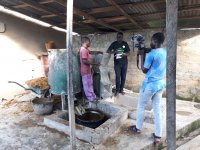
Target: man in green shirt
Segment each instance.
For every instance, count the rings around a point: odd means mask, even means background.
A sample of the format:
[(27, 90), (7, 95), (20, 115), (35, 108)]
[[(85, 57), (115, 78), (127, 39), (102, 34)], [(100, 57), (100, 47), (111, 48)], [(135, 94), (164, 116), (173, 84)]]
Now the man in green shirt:
[(115, 96), (116, 96), (120, 93), (124, 95), (125, 94), (123, 90), (125, 83), (127, 70), (128, 64), (128, 60), (127, 56), (129, 55), (130, 49), (127, 43), (128, 42), (123, 41), (123, 34), (122, 32), (118, 32), (117, 35), (117, 41), (113, 42), (109, 47), (107, 51), (107, 53), (114, 54), (114, 67), (116, 78), (116, 89)]

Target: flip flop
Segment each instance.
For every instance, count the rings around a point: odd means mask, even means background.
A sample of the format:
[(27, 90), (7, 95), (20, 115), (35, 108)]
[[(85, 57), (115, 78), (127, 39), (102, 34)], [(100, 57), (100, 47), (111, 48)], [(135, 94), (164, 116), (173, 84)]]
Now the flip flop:
[(130, 131), (132, 133), (136, 134), (140, 134), (141, 132), (142, 131), (138, 129), (137, 130), (136, 125), (132, 125), (134, 126), (130, 126), (128, 127), (128, 131)]
[(154, 144), (160, 144), (161, 142), (161, 137), (156, 136), (155, 133), (152, 134), (154, 139)]

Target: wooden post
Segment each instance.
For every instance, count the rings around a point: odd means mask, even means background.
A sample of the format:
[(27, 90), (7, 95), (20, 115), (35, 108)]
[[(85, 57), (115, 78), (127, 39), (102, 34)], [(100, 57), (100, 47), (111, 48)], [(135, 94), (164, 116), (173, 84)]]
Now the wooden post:
[(178, 0), (166, 0), (166, 29), (167, 53), (167, 84), (166, 93), (167, 101), (166, 99), (167, 107), (167, 118), (166, 122), (167, 126), (167, 150), (175, 150), (176, 148), (176, 65), (177, 37), (177, 16), (178, 4)]
[(67, 80), (67, 87), (68, 103), (69, 117), (70, 135), (70, 150), (74, 150), (76, 149), (76, 145), (75, 128), (75, 120), (74, 107), (74, 103), (73, 86), (73, 79), (72, 74), (73, 70), (72, 57), (73, 45), (72, 38), (73, 20), (73, 0), (67, 0), (67, 11), (66, 9), (67, 14), (67, 18), (66, 20), (67, 24), (66, 28), (67, 32), (66, 36), (67, 58), (67, 67), (68, 71)]

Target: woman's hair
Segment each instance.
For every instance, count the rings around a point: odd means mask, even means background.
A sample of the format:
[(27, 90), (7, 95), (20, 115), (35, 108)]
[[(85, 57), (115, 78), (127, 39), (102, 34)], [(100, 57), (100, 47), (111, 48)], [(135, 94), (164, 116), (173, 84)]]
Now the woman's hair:
[(164, 42), (165, 38), (164, 34), (162, 32), (158, 32), (158, 33), (153, 34), (152, 38), (157, 40), (159, 44), (162, 44)]

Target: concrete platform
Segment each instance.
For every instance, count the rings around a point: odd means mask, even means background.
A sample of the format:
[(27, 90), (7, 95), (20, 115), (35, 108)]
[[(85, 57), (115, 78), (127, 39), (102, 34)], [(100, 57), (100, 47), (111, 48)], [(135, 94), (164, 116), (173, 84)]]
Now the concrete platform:
[[(95, 150), (121, 150), (144, 149), (148, 150), (151, 149), (155, 149), (155, 146), (153, 144), (153, 139), (152, 134), (154, 131), (153, 119), (153, 115), (150, 104), (149, 105), (146, 111), (145, 120), (143, 126), (142, 134), (138, 135), (134, 135), (127, 132), (127, 126), (135, 124), (135, 117), (136, 107), (138, 99), (138, 94), (130, 93), (125, 95), (117, 97), (109, 98), (105, 100), (114, 104), (115, 106), (118, 105), (129, 111), (129, 114), (132, 114), (132, 119), (128, 119), (124, 120), (121, 126), (120, 130), (115, 130), (115, 127), (120, 125), (115, 125), (115, 123), (111, 124), (110, 128), (114, 134), (107, 135), (107, 137), (99, 136), (97, 130), (93, 130), (91, 135), (96, 139), (101, 138), (95, 141), (90, 141), (90, 142)], [(177, 126), (176, 125), (177, 138), (186, 134), (200, 127), (200, 110), (193, 106), (197, 103), (177, 100), (176, 122)], [(166, 100), (164, 97), (161, 102), (161, 106), (163, 111), (163, 135), (162, 140), (164, 144), (166, 137)], [(109, 110), (106, 106), (102, 106), (103, 111), (107, 111)], [(157, 149), (162, 148), (162, 144), (156, 146)], [(62, 131), (66, 133), (66, 128)], [(108, 131), (102, 130), (100, 132), (106, 132)], [(77, 128), (77, 129), (80, 134), (79, 128)], [(86, 137), (82, 137), (82, 139)], [(109, 112), (110, 113), (113, 111)]]
[[(29, 102), (30, 98), (24, 98), (23, 102), (16, 101), (12, 100), (7, 102), (0, 103), (0, 107), (1, 111), (0, 116), (0, 146), (1, 144), (0, 150), (20, 149), (21, 150), (33, 149), (56, 150), (68, 150), (70, 142), (70, 139), (68, 135), (46, 127), (43, 123), (43, 118), (48, 116), (39, 116), (34, 113), (32, 109), (31, 103)], [(154, 149), (152, 135), (150, 134), (154, 131), (152, 123), (144, 123), (143, 127), (143, 131), (141, 135), (137, 135), (129, 134), (126, 130), (129, 125), (135, 124), (135, 119), (127, 119), (121, 123), (123, 123), (121, 128), (113, 134), (100, 144), (98, 145), (88, 142), (82, 140), (76, 139), (77, 150), (125, 150)], [(188, 102), (177, 100), (177, 135), (180, 136), (195, 129), (199, 127), (200, 110), (193, 106), (197, 103)], [(125, 96), (120, 96), (124, 99), (120, 103), (127, 104), (132, 112), (136, 109), (135, 105), (130, 104), (125, 100), (129, 99)], [(133, 93), (133, 96), (129, 96), (130, 102), (134, 101), (137, 105), (137, 94)], [(163, 142), (165, 139), (165, 130), (163, 131)], [(190, 143), (190, 148), (194, 147), (196, 144)], [(165, 129), (165, 121), (164, 119), (163, 124), (164, 129)], [(188, 150), (188, 146), (184, 148), (184, 144), (182, 148)], [(125, 110), (128, 110), (126, 106), (123, 106)], [(193, 143), (199, 143), (197, 139)], [(148, 114), (152, 111), (148, 111), (146, 113)], [(162, 101), (165, 102), (165, 99)], [(109, 127), (112, 128), (112, 125)], [(111, 101), (112, 99), (108, 100)]]
[[(93, 108), (97, 107), (97, 109), (98, 109), (105, 113), (110, 115), (110, 117), (108, 120), (98, 127), (94, 129), (86, 127), (82, 125), (76, 124), (76, 136), (77, 138), (88, 142), (94, 144), (98, 144), (102, 143), (105, 139), (117, 131), (123, 123), (128, 117), (128, 112), (126, 109), (112, 103), (101, 101), (103, 102), (99, 102), (96, 106), (95, 104), (91, 107)], [(48, 127), (53, 128), (59, 131), (61, 131), (69, 135), (70, 134), (69, 121), (63, 119), (63, 117), (61, 117), (65, 114), (62, 112), (57, 112), (59, 113), (48, 116), (44, 118), (44, 124)]]
[[(115, 144), (115, 146), (109, 146), (103, 147), (103, 149), (111, 149), (116, 150), (121, 149), (126, 150), (131, 149), (135, 147), (137, 147), (137, 149), (149, 149), (153, 148), (153, 139), (151, 133), (155, 132), (154, 131), (153, 126), (153, 114), (151, 110), (146, 110), (146, 114), (145, 118), (149, 121), (144, 122), (143, 131), (141, 135), (129, 135), (125, 134), (125, 135), (120, 133), (113, 137), (114, 140), (120, 141)], [(185, 101), (177, 100), (176, 115), (176, 134), (177, 138), (182, 136), (200, 127), (200, 109), (195, 108), (194, 105), (198, 103)], [(128, 120), (126, 120), (130, 123), (126, 123), (127, 125), (131, 123), (131, 124), (135, 124), (135, 118), (134, 114), (135, 114), (138, 97), (138, 94), (131, 93), (133, 94), (128, 94), (124, 96), (120, 95), (119, 97), (110, 99), (108, 101), (119, 104), (129, 110), (129, 114), (132, 113), (133, 117), (132, 121)], [(164, 97), (161, 102), (163, 104), (161, 104), (163, 112), (163, 135), (162, 140), (165, 141), (166, 139), (166, 100)], [(146, 122), (150, 122), (150, 124), (148, 123)], [(124, 127), (126, 126), (125, 124)]]
[(200, 135), (196, 137), (183, 145), (177, 148), (177, 150), (199, 150), (200, 148)]

